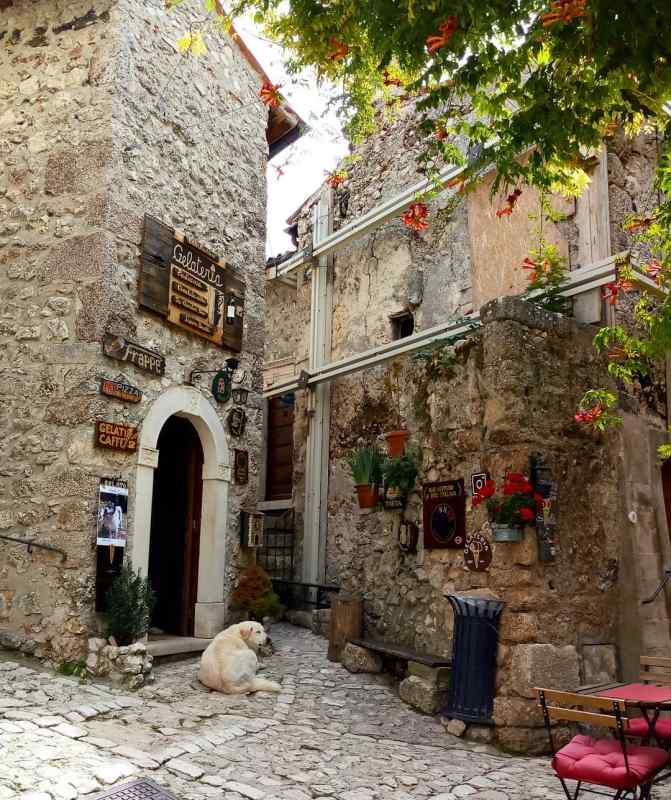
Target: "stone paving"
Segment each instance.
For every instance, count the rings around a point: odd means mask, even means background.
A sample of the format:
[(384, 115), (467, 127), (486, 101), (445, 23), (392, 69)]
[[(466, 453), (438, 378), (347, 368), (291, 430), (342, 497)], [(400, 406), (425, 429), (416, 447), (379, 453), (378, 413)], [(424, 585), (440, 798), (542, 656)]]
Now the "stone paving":
[(98, 683), (86, 683), (41, 670), (34, 662), (0, 661), (0, 800), (75, 800), (137, 777), (150, 777), (171, 789), (182, 800), (220, 799), (225, 800), (409, 800), (416, 798), (439, 800), (515, 800), (523, 798), (563, 798), (546, 759), (515, 758), (498, 753), (489, 746), (472, 744), (448, 735), (437, 720), (414, 713), (401, 703), (388, 676), (352, 675), (326, 659), (326, 641), (303, 629), (280, 624), (271, 631), (277, 652), (264, 662), (263, 674), (282, 682), (282, 694), (230, 697), (207, 691), (196, 680), (198, 658), (157, 666), (155, 683), (133, 694)]

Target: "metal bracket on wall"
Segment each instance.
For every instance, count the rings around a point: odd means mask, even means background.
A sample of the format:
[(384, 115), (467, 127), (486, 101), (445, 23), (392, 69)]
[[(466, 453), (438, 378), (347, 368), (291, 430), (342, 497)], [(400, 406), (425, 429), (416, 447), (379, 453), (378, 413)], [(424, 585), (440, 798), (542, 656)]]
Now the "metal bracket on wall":
[(27, 553), (32, 553), (34, 547), (59, 553), (61, 556), (61, 561), (64, 562), (67, 560), (67, 553), (63, 550), (55, 546), (42, 544), (28, 539), (0, 534), (0, 539), (2, 539), (13, 542), (27, 545)]
[(648, 604), (653, 602), (657, 597), (671, 578), (671, 568), (666, 568), (664, 571), (664, 577), (652, 595), (642, 601), (642, 605)]

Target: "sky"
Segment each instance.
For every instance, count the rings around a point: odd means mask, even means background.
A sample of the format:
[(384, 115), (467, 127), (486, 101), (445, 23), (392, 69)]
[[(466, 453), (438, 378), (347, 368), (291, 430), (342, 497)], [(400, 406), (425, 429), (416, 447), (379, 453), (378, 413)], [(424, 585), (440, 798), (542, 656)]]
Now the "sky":
[(292, 107), (311, 128), (301, 139), (281, 152), (269, 162), (267, 174), (268, 194), (267, 255), (272, 256), (294, 249), (291, 239), (284, 232), (286, 220), (325, 180), (324, 171), (333, 169), (349, 150), (335, 111), (327, 107), (331, 87), (318, 87), (314, 74), (306, 73), (298, 77), (288, 75), (283, 65), (282, 48), (262, 37), (252, 21), (240, 20), (236, 25), (236, 29), (274, 83), (280, 83), (282, 93)]

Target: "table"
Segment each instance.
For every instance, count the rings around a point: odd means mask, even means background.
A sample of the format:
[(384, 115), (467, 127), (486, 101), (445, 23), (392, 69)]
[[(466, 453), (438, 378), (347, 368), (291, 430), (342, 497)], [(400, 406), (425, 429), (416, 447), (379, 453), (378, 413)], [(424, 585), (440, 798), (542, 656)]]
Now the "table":
[(665, 686), (657, 684), (633, 683), (610, 683), (582, 687), (577, 691), (582, 694), (589, 694), (595, 696), (624, 701), (626, 707), (639, 709), (648, 726), (648, 735), (642, 738), (654, 739), (658, 744), (666, 749), (671, 743), (671, 739), (667, 736), (658, 737), (656, 731), (656, 724), (662, 711), (671, 711), (671, 686)]

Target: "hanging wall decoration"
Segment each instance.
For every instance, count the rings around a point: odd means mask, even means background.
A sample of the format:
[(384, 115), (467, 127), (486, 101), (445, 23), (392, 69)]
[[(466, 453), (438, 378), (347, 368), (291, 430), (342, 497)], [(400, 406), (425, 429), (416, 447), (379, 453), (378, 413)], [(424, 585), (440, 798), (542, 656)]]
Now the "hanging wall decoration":
[(136, 387), (121, 381), (109, 379), (102, 379), (100, 389), (101, 394), (127, 402), (132, 403), (139, 403), (142, 398), (142, 391)]
[(492, 560), (492, 549), (490, 544), (486, 537), (480, 533), (467, 535), (464, 548), (464, 562), (465, 568), (469, 571), (482, 572), (488, 570)]
[(139, 304), (162, 315), (170, 323), (203, 338), (221, 347), (238, 352), (242, 349), (243, 316), (245, 287), (241, 277), (228, 265), (206, 247), (149, 215), (145, 215), (140, 269)]
[(486, 481), (490, 479), (490, 473), (482, 471), (471, 475), (471, 482), (472, 496), (474, 496), (480, 492), (480, 490), (484, 488)]
[(243, 485), (248, 484), (249, 462), (249, 456), (248, 451), (235, 449), (234, 454), (234, 480), (236, 484)]
[(231, 435), (235, 437), (240, 437), (244, 433), (246, 422), (246, 412), (241, 408), (235, 407), (231, 409), (228, 415), (227, 420), (228, 429)]
[(95, 442), (96, 446), (124, 452), (136, 452), (138, 444), (138, 428), (132, 425), (97, 420), (95, 424)]
[(161, 377), (165, 371), (165, 359), (161, 354), (146, 348), (121, 336), (113, 334), (106, 334), (103, 338), (103, 351), (106, 356), (121, 361), (128, 362), (141, 369)]
[(401, 520), (398, 532), (398, 544), (401, 551), (405, 553), (416, 553), (419, 536), (419, 531), (417, 525), (411, 521)]
[(98, 504), (98, 510), (97, 545), (112, 547), (126, 547), (128, 524), (128, 483), (124, 480), (112, 478), (101, 478), (99, 483)]
[(212, 384), (212, 394), (217, 402), (226, 403), (231, 397), (232, 385), (231, 374), (229, 370), (220, 370), (215, 375)]
[(534, 493), (537, 498), (535, 523), (537, 536), (539, 561), (546, 562), (553, 561), (556, 557), (557, 493), (557, 483), (552, 480), (551, 470), (538, 454), (530, 458), (530, 481), (534, 489)]
[(463, 479), (433, 483), (423, 484), (423, 513), (424, 549), (453, 548), (463, 548), (465, 540), (465, 496)]

